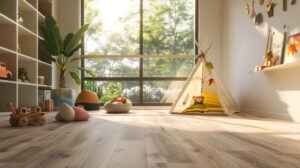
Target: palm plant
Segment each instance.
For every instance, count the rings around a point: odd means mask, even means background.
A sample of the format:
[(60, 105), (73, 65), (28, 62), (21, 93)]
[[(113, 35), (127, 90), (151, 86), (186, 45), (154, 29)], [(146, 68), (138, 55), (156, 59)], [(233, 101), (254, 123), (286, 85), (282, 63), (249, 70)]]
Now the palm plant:
[(76, 82), (79, 86), (81, 84), (81, 80), (78, 76), (74, 71), (75, 70), (85, 71), (90, 75), (94, 77), (94, 74), (89, 70), (79, 66), (74, 66), (71, 64), (75, 61), (90, 57), (78, 56), (74, 57), (74, 53), (79, 50), (83, 46), (80, 42), (89, 26), (89, 24), (83, 25), (75, 34), (71, 33), (67, 34), (63, 41), (61, 36), (59, 28), (56, 21), (51, 15), (47, 14), (45, 17), (45, 26), (41, 26), (40, 28), (43, 39), (41, 42), (50, 53), (48, 57), (51, 61), (55, 63), (56, 67), (60, 70), (60, 87), (65, 89), (65, 81), (66, 73), (69, 72), (71, 76)]

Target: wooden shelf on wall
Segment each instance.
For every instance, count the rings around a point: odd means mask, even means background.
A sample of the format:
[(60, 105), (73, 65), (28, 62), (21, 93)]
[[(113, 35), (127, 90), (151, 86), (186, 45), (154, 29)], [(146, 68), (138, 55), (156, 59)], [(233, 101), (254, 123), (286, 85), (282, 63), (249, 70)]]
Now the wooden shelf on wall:
[[(263, 69), (265, 70), (260, 71), (257, 72), (269, 72), (270, 72), (289, 69), (300, 67), (300, 61), (296, 61), (296, 62), (287, 63), (273, 66), (268, 68)], [(258, 71), (250, 71), (250, 73), (258, 73), (256, 72)]]

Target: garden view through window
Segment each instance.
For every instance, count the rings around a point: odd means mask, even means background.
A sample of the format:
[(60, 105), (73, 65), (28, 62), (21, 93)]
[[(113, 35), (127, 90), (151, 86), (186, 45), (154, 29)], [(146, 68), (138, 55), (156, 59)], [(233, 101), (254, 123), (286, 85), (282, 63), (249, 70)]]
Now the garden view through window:
[[(112, 56), (109, 58), (100, 58), (97, 60), (84, 60), (84, 66), (93, 71), (96, 77), (91, 77), (85, 73), (83, 77), (83, 87), (96, 92), (101, 102), (105, 102), (117, 96), (124, 96), (139, 104), (150, 103), (155, 103), (166, 104), (173, 103), (174, 99), (183, 86), (186, 79), (191, 72), (194, 66), (194, 58), (167, 58), (168, 55), (195, 55), (195, 49), (194, 41), (196, 32), (195, 25), (196, 5), (195, 0), (84, 0), (84, 22), (91, 24), (85, 35), (84, 52), (85, 55), (97, 55)], [(124, 56), (126, 55), (164, 55), (167, 57), (161, 58), (119, 58), (112, 58), (115, 56)]]

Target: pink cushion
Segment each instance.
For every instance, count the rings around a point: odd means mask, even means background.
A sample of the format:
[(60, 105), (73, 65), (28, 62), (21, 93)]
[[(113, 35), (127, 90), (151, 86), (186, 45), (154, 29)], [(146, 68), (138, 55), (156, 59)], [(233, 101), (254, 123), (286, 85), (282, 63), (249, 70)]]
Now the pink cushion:
[[(75, 112), (75, 116), (74, 121), (84, 121), (88, 120), (90, 116), (88, 112), (86, 110), (85, 111), (83, 107), (79, 107), (73, 106), (74, 112)], [(64, 121), (60, 114), (62, 112), (60, 112), (55, 116), (55, 120), (58, 121)]]
[(84, 108), (80, 107), (75, 107), (75, 106), (73, 107), (75, 114), (74, 122), (75, 121), (83, 121), (88, 120), (90, 116), (89, 114)]

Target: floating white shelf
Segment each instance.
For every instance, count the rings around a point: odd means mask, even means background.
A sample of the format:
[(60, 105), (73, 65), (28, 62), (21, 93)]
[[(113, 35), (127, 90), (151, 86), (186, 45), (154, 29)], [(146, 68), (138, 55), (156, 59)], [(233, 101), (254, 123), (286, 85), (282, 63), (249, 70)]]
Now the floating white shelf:
[(37, 84), (33, 83), (19, 82), (17, 83), (20, 85), (24, 85), (33, 86), (37, 86)]
[(0, 53), (9, 53), (16, 54), (16, 52), (7, 48), (0, 46)]
[(0, 14), (0, 24), (15, 24), (17, 23), (13, 21), (13, 20), (1, 13)]
[[(296, 67), (300, 67), (300, 61), (298, 61), (296, 62), (288, 63), (277, 65), (270, 67), (264, 69), (264, 70), (260, 71), (257, 72), (268, 72), (269, 72), (282, 70), (296, 68)], [(258, 71), (250, 71), (250, 73), (258, 73), (256, 72)]]
[(18, 27), (19, 27), (18, 31), (19, 29), (19, 35), (28, 36), (37, 36), (37, 34), (36, 34), (23, 26), (19, 24)]
[(0, 79), (0, 83), (6, 83), (17, 84), (17, 82), (16, 81), (8, 80)]
[(52, 64), (47, 63), (43, 61), (39, 60), (38, 62), (45, 65), (52, 67)]

